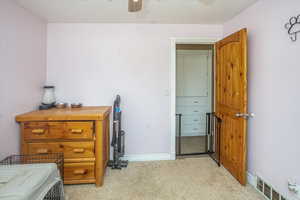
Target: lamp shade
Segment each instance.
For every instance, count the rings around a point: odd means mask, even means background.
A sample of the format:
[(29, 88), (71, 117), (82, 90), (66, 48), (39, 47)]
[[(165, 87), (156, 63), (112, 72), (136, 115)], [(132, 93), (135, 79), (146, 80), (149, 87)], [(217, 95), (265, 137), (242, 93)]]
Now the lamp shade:
[(131, 12), (136, 12), (141, 10), (142, 8), (142, 0), (128, 0), (128, 11)]

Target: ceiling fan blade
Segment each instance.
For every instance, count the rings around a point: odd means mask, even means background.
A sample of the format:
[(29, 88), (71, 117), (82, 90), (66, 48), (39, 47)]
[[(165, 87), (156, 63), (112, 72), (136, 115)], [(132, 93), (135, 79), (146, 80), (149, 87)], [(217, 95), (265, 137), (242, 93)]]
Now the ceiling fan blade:
[(128, 11), (131, 12), (136, 12), (141, 10), (142, 8), (143, 3), (142, 0), (128, 0)]

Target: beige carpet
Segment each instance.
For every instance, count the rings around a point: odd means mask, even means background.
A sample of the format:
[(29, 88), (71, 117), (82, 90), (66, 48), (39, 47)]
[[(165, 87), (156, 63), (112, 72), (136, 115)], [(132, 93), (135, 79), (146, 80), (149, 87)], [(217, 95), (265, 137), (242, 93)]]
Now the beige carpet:
[(105, 182), (103, 187), (97, 188), (93, 185), (87, 185), (65, 186), (67, 200), (264, 200), (251, 186), (243, 187), (233, 178), (229, 174), (225, 169), (219, 167), (208, 157), (201, 158), (190, 158), (173, 161), (141, 162), (130, 163), (128, 168), (120, 171), (108, 169), (105, 178)]

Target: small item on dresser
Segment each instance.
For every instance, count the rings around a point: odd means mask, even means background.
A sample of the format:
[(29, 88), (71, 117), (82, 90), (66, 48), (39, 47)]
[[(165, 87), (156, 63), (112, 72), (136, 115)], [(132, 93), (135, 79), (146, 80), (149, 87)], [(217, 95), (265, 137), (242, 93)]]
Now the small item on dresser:
[(39, 110), (47, 110), (52, 108), (55, 107), (55, 104), (51, 104), (47, 105), (46, 104), (42, 104), (39, 106)]
[(56, 102), (55, 91), (55, 87), (53, 86), (46, 86), (42, 87), (44, 88), (44, 95), (42, 100), (42, 104), (47, 104), (45, 105), (54, 104)]
[(72, 103), (71, 106), (71, 108), (81, 108), (82, 107), (82, 103)]
[(68, 103), (67, 103), (60, 102), (56, 104), (55, 107), (59, 109), (67, 108), (68, 107)]
[(56, 98), (55, 95), (55, 87), (53, 86), (44, 86), (43, 89), (44, 89), (44, 93), (42, 101), (42, 103), (39, 107), (40, 110), (45, 110), (55, 107)]

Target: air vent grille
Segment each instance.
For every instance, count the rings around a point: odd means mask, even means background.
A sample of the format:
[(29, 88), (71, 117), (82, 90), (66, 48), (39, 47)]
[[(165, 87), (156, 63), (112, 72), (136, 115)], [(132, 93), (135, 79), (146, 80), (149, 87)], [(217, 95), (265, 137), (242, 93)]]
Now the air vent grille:
[(259, 177), (257, 180), (257, 189), (261, 192), (263, 193), (263, 187), (264, 183)]
[(256, 185), (256, 189), (263, 195), (268, 199), (271, 200), (288, 200), (288, 199), (284, 197), (284, 196), (280, 194), (269, 184), (265, 182), (262, 178), (258, 177), (257, 178)]
[(268, 184), (264, 183), (264, 192), (265, 196), (269, 199), (271, 199), (271, 190), (272, 190), (270, 186)]
[(273, 189), (272, 192), (272, 200), (280, 200), (280, 196), (278, 192)]

